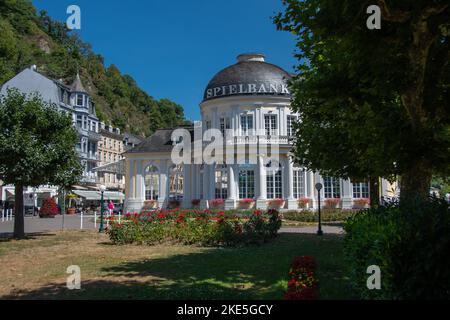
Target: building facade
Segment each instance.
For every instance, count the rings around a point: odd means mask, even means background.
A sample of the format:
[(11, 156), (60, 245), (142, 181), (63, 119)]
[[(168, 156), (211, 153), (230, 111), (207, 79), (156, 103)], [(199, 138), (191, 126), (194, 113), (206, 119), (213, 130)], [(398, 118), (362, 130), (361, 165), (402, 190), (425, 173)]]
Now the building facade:
[(61, 81), (50, 79), (38, 72), (36, 66), (32, 66), (29, 68), (25, 69), (3, 85), (0, 91), (1, 94), (6, 94), (8, 88), (16, 88), (24, 94), (32, 94), (36, 93), (40, 94), (44, 101), (55, 105), (62, 111), (68, 114), (72, 117), (74, 127), (76, 128), (79, 136), (79, 141), (76, 146), (76, 149), (84, 169), (81, 181), (81, 183), (88, 185), (95, 186), (96, 180), (96, 175), (93, 169), (98, 166), (99, 159), (97, 145), (100, 140), (99, 128), (99, 121), (96, 115), (95, 106), (89, 94), (84, 87), (78, 73), (72, 85), (66, 85)]
[[(331, 199), (341, 208), (352, 208), (358, 200), (369, 198), (369, 184), (365, 181), (354, 181), (325, 177), (297, 165), (292, 160), (290, 152), (293, 146), (294, 130), (293, 124), (298, 122), (299, 116), (289, 108), (292, 97), (287, 84), (292, 76), (278, 66), (266, 62), (262, 54), (243, 54), (238, 57), (237, 63), (225, 68), (214, 76), (207, 86), (200, 107), (202, 120), (196, 126), (184, 129), (188, 134), (180, 140), (177, 133), (181, 128), (159, 130), (139, 145), (125, 153), (126, 189), (126, 211), (139, 212), (147, 201), (155, 200), (160, 208), (169, 206), (171, 200), (180, 197), (171, 185), (181, 177), (183, 182), (182, 207), (189, 208), (198, 203), (203, 207), (211, 207), (216, 203), (223, 203), (224, 209), (239, 208), (243, 203), (253, 202), (257, 208), (265, 209), (275, 200), (281, 202), (283, 208), (293, 210), (306, 207), (313, 209), (318, 208), (318, 197), (314, 187), (319, 181), (324, 186), (321, 192), (321, 199), (325, 203)], [(188, 140), (192, 155), (181, 164), (174, 157), (174, 148)], [(207, 142), (217, 141), (216, 134), (223, 136), (219, 143), (225, 147), (220, 151), (215, 150), (213, 161), (205, 161), (205, 153), (210, 147)], [(381, 196), (395, 196), (395, 187), (383, 180), (380, 184)]]

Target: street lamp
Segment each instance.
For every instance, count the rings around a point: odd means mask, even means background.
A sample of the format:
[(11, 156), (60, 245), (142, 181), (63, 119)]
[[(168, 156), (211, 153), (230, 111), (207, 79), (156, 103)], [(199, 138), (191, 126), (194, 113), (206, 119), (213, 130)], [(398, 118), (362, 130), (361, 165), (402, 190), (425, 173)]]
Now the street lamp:
[(321, 222), (321, 205), (320, 192), (323, 187), (324, 186), (320, 183), (317, 183), (315, 186), (315, 187), (318, 192), (318, 229), (317, 234), (318, 236), (322, 236), (323, 234)]
[(104, 217), (104, 191), (106, 190), (106, 186), (102, 185), (99, 186), (99, 187), (101, 194), (101, 213), (100, 211), (101, 218), (99, 231), (100, 233), (104, 231), (104, 223), (103, 225)]

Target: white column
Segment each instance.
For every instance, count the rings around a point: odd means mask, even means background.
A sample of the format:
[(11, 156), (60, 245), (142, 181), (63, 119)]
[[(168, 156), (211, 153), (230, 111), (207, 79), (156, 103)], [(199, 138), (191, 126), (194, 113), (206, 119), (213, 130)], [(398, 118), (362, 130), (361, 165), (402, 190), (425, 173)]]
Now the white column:
[(353, 195), (352, 185), (350, 180), (341, 180), (342, 186), (342, 193), (343, 191), (342, 198), (342, 208), (345, 209), (351, 209), (353, 205)]
[(135, 172), (135, 160), (130, 160), (130, 192), (129, 190), (130, 199), (134, 199), (136, 198), (135, 191), (135, 183), (136, 179)]
[(227, 169), (228, 197), (225, 202), (225, 209), (228, 210), (235, 209), (237, 196), (236, 189), (235, 166), (233, 165), (228, 165)]
[(293, 190), (294, 185), (293, 172), (294, 169), (292, 160), (291, 159), (288, 154), (287, 159), (287, 190), (287, 208), (291, 210), (295, 210), (298, 209), (298, 200), (294, 198), (294, 194)]
[(266, 209), (267, 207), (267, 191), (266, 186), (267, 188), (266, 177), (266, 171), (264, 167), (264, 160), (262, 156), (258, 156), (258, 163), (256, 172), (258, 176), (257, 180), (259, 181), (258, 185), (259, 189), (257, 203), (257, 208), (260, 209)]
[(136, 199), (142, 201), (142, 205), (144, 201), (145, 200), (144, 187), (144, 179), (143, 174), (142, 161), (138, 159), (137, 166), (136, 185)]
[(209, 193), (209, 198), (208, 200), (214, 199), (215, 197), (215, 179), (216, 163), (212, 163), (214, 164), (208, 165), (206, 166), (209, 167), (208, 182), (207, 189), (208, 187)]

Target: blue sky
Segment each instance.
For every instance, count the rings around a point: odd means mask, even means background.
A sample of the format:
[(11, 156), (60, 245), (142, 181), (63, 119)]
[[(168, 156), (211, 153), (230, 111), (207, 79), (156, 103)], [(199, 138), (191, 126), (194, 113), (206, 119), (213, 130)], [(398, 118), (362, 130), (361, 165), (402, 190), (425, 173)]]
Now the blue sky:
[(286, 32), (277, 31), (270, 18), (283, 9), (281, 0), (145, 0), (33, 0), (33, 4), (40, 10), (44, 9), (55, 19), (62, 21), (67, 20), (66, 8), (72, 4), (80, 5), (82, 16), (81, 37), (92, 45), (94, 51), (104, 56), (106, 65), (115, 64), (123, 73), (131, 75), (144, 90), (157, 99), (168, 98), (183, 105), (187, 119), (196, 120), (200, 118), (199, 107), (205, 88), (212, 77), (223, 68), (234, 63), (237, 55), (246, 52), (261, 52), (266, 54), (267, 61), (278, 65), (292, 73), (296, 62), (293, 56), (295, 49), (294, 36)]

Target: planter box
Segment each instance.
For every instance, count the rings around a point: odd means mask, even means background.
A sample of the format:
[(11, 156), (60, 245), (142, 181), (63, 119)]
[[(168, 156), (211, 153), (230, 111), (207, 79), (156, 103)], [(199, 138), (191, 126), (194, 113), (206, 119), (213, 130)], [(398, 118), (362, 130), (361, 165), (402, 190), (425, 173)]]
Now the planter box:
[(45, 219), (54, 219), (55, 217), (55, 215), (39, 215), (40, 218)]
[(251, 209), (253, 209), (255, 206), (255, 202), (247, 203), (240, 203), (239, 201), (239, 208), (242, 209), (246, 210)]
[(76, 209), (74, 208), (67, 208), (66, 213), (68, 215), (75, 215), (76, 213)]
[(271, 204), (269, 200), (267, 203), (267, 208), (270, 209), (281, 209), (285, 207), (286, 205), (286, 201), (281, 202), (283, 203)]

